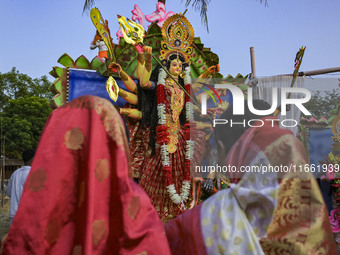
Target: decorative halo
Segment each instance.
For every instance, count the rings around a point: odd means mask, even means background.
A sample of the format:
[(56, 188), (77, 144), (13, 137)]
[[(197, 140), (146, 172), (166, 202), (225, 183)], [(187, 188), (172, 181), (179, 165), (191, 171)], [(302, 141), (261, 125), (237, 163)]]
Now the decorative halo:
[(161, 53), (160, 60), (167, 60), (169, 56), (176, 52), (177, 52), (183, 56), (186, 62), (186, 63), (190, 64), (190, 60), (193, 50), (191, 46), (194, 40), (194, 31), (190, 23), (184, 15), (180, 13), (172, 16), (167, 19), (164, 23), (162, 27), (162, 34), (163, 40), (161, 44), (162, 49), (160, 53)]

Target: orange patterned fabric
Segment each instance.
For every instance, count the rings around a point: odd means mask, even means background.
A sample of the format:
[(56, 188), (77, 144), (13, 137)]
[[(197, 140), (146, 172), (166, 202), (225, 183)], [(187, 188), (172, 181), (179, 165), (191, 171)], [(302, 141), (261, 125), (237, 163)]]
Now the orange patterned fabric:
[(31, 171), (26, 183), (20, 205), (10, 230), (3, 250), (4, 254), (137, 254), (170, 254), (168, 245), (162, 224), (147, 195), (129, 177), (129, 165), (128, 150), (125, 131), (121, 118), (109, 101), (97, 97), (85, 96), (74, 100), (68, 104), (54, 111), (48, 120), (38, 147)]
[(227, 157), (226, 162), (238, 166), (251, 164), (253, 157), (257, 155), (259, 151), (262, 151), (269, 161), (272, 166), (286, 166), (291, 167), (290, 173), (284, 173), (280, 176), (282, 180), (278, 192), (278, 203), (274, 211), (273, 219), (267, 230), (267, 237), (260, 240), (263, 251), (268, 254), (336, 254), (336, 249), (334, 240), (328, 219), (328, 213), (319, 188), (312, 173), (303, 171), (299, 172), (308, 162), (306, 153), (302, 144), (290, 131), (280, 128), (275, 124), (273, 128), (269, 122), (260, 128), (249, 128), (232, 148)]

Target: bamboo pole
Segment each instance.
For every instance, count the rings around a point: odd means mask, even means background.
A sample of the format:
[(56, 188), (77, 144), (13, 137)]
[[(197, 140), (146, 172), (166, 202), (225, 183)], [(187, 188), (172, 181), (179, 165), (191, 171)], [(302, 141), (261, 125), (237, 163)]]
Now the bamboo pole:
[(255, 54), (254, 47), (250, 47), (250, 51), (251, 65), (251, 77), (249, 78), (256, 78), (256, 71), (255, 58)]
[(258, 82), (256, 78), (256, 69), (255, 58), (255, 54), (254, 47), (250, 47), (250, 51), (251, 67), (251, 73), (249, 78), (249, 84), (254, 88), (253, 93), (254, 98), (258, 98), (258, 90), (257, 86), (256, 86)]
[[(309, 71), (304, 71), (298, 72), (298, 76), (309, 76), (325, 74), (337, 72), (340, 72), (340, 67), (335, 67), (331, 68), (320, 69)], [(293, 74), (283, 74), (281, 75), (276, 75), (279, 76), (293, 76)]]

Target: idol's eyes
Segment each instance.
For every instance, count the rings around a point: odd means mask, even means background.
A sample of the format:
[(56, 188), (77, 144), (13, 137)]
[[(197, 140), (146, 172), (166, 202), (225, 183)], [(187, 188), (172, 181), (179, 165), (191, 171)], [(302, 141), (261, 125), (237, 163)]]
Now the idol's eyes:
[(181, 69), (182, 65), (181, 63), (173, 62), (172, 65), (173, 67), (177, 67), (177, 64)]

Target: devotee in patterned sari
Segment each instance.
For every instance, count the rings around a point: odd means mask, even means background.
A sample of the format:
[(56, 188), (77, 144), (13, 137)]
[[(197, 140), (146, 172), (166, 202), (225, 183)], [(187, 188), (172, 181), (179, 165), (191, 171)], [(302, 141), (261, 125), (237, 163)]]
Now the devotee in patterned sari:
[[(166, 224), (166, 230), (170, 246), (173, 254), (337, 254), (334, 240), (328, 220), (327, 211), (318, 186), (312, 174), (308, 172), (297, 173), (293, 171), (263, 172), (270, 167), (296, 167), (303, 166), (308, 163), (304, 147), (289, 130), (281, 129), (277, 123), (276, 118), (266, 116), (251, 125), (260, 127), (232, 127), (225, 125), (215, 127), (216, 138), (219, 145), (219, 165), (236, 166), (237, 172), (229, 174), (232, 182), (229, 189), (219, 191), (201, 204), (186, 212)], [(233, 116), (231, 107), (227, 109), (220, 118), (241, 122), (260, 118), (251, 113), (245, 103), (245, 116)], [(260, 111), (271, 107), (262, 101), (254, 101), (254, 107)], [(241, 172), (246, 167), (259, 170), (259, 172)]]
[(11, 227), (4, 247), (3, 254), (136, 254), (170, 254), (169, 248), (161, 222), (147, 195), (133, 180), (129, 165), (129, 153), (124, 126), (121, 117), (111, 103), (105, 99), (91, 96), (85, 96), (76, 99), (54, 111), (48, 120), (43, 132), (30, 173), (26, 183), (20, 205)]

